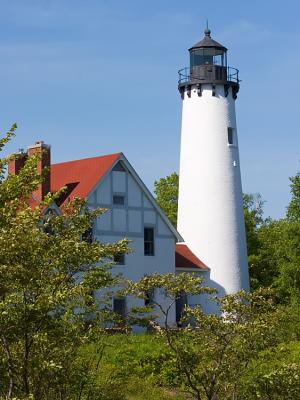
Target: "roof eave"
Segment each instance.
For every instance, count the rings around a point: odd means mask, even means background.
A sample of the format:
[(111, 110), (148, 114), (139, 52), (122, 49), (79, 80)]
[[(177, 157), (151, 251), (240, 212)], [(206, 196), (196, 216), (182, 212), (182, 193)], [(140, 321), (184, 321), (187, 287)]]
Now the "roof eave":
[(207, 45), (196, 45), (198, 44), (195, 45), (188, 49), (190, 52), (192, 49), (207, 48), (213, 48), (225, 51), (226, 53), (228, 50), (227, 48), (223, 46)]
[(208, 268), (201, 268), (196, 266), (194, 267), (177, 267), (179, 266), (175, 267), (176, 272), (177, 271), (184, 272), (209, 272), (210, 270), (210, 268), (206, 267)]

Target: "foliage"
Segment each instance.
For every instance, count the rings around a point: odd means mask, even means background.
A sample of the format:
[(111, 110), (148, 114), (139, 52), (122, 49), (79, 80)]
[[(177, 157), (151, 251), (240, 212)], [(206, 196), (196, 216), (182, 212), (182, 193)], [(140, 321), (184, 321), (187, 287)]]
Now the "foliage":
[(245, 211), (245, 218), (247, 230), (249, 265), (251, 284), (252, 289), (271, 286), (275, 289), (276, 300), (285, 304), (300, 301), (300, 217), (299, 209), (300, 177), (298, 173), (295, 176), (290, 178), (292, 199), (287, 209), (287, 218), (278, 220), (262, 220), (261, 205), (253, 212), (252, 204), (248, 202), (248, 212)]
[(283, 303), (289, 303), (295, 301), (300, 303), (300, 221), (289, 221), (283, 220), (278, 222), (275, 224), (275, 232), (273, 236), (275, 236), (273, 244), (266, 238), (265, 239), (264, 247), (268, 246), (274, 249), (274, 253), (276, 257), (273, 264), (276, 265), (278, 269), (278, 275), (274, 277), (274, 282), (273, 284), (276, 290), (279, 301)]
[(254, 290), (260, 287), (268, 287), (272, 285), (276, 276), (278, 276), (278, 260), (275, 252), (277, 237), (280, 230), (277, 230), (277, 221), (271, 221), (255, 229), (253, 236), (255, 237), (255, 247), (253, 246), (248, 254), (251, 289)]
[[(259, 247), (259, 242), (257, 233), (260, 227), (264, 223), (263, 214), (263, 202), (260, 194), (255, 195), (251, 194), (243, 194), (243, 201), (244, 213), (245, 225), (247, 236), (247, 250), (250, 257), (256, 255)], [(249, 258), (249, 264), (251, 261)]]
[(267, 350), (261, 353), (258, 358), (250, 363), (247, 373), (242, 382), (242, 394), (241, 399), (278, 400), (284, 399), (291, 400), (300, 400), (300, 342), (282, 343), (276, 347)]
[[(104, 342), (105, 346), (99, 368), (93, 382), (93, 387), (97, 386), (101, 388), (102, 394), (106, 390), (112, 394), (112, 399), (122, 396), (123, 399), (134, 400), (165, 400), (169, 399), (178, 400), (183, 398), (180, 394), (165, 387), (161, 387), (161, 379), (159, 375), (160, 371), (154, 368), (154, 360), (158, 360), (161, 354), (166, 351), (163, 341), (160, 336), (152, 334), (117, 334), (115, 335), (110, 335), (104, 338), (99, 337), (94, 343), (84, 346), (82, 355), (83, 359), (87, 359), (95, 355), (98, 345)], [(118, 382), (118, 394), (114, 394), (114, 389), (109, 390), (110, 383), (114, 384)]]
[[(90, 387), (95, 388), (90, 391), (90, 398), (94, 398), (95, 393), (101, 393), (101, 399), (118, 399), (120, 394), (126, 399), (135, 400), (154, 399), (192, 399), (196, 396), (188, 396), (184, 388), (185, 377), (178, 369), (175, 355), (166, 345), (166, 336), (161, 333), (154, 334), (135, 334), (104, 336), (100, 336), (91, 344), (82, 347), (80, 364), (89, 366), (89, 371), (96, 371), (85, 361), (93, 359), (96, 365), (95, 353), (100, 356), (99, 349), (104, 345), (100, 363), (93, 379), (89, 379), (89, 383), (85, 388), (85, 392)], [(255, 350), (249, 364), (243, 372), (238, 387), (238, 396), (229, 398), (237, 398), (242, 400), (259, 399), (263, 400), (288, 398), (297, 400), (299, 391), (299, 357), (300, 351), (299, 342), (289, 342), (276, 344), (282, 337), (283, 331), (278, 337), (274, 331), (275, 340), (269, 348), (258, 353)], [(186, 336), (185, 346), (189, 345), (190, 357), (199, 357), (197, 353), (199, 344), (194, 344), (190, 336)], [(286, 325), (286, 320), (280, 324), (285, 334), (291, 328)], [(236, 371), (231, 370), (234, 379)], [(210, 364), (208, 363), (208, 374), (210, 371)], [(170, 392), (166, 386), (172, 387)], [(114, 385), (118, 384), (118, 391)], [(223, 399), (222, 394), (218, 399)], [(200, 342), (200, 332), (198, 332)], [(181, 340), (185, 340), (182, 335)]]
[[(148, 293), (158, 290), (163, 294), (166, 301), (164, 303), (153, 298), (153, 300), (149, 310), (157, 310), (164, 318), (164, 327), (167, 328), (169, 323), (170, 314), (175, 310), (176, 301), (180, 299), (183, 293), (191, 295), (203, 295), (213, 294), (217, 291), (211, 288), (202, 286), (203, 279), (188, 273), (181, 273), (179, 274), (171, 273), (163, 275), (155, 273), (149, 276), (145, 276), (137, 282), (128, 282), (128, 286), (124, 293), (135, 296), (138, 298), (146, 299)], [(156, 324), (152, 320), (152, 326)]]
[(175, 228), (177, 224), (177, 215), (178, 195), (179, 175), (175, 172), (170, 175), (163, 178), (158, 179), (160, 180), (154, 182), (154, 192), (156, 196), (156, 200), (161, 208), (165, 213)]
[[(155, 333), (151, 335), (125, 335), (107, 336), (102, 328), (112, 316), (106, 305), (110, 287), (121, 282), (110, 273), (111, 263), (107, 262), (116, 253), (129, 251), (127, 240), (105, 245), (96, 241), (89, 243), (81, 239), (96, 218), (101, 216), (102, 210), (89, 211), (84, 201), (76, 199), (64, 207), (62, 215), (56, 215), (53, 204), (60, 193), (48, 195), (38, 206), (30, 207), (31, 195), (44, 178), (36, 173), (38, 155), (29, 158), (18, 176), (6, 176), (5, 169), (10, 157), (0, 158), (0, 398), (35, 400), (83, 400), (198, 399), (299, 399), (300, 271), (299, 173), (291, 181), (292, 199), (285, 219), (277, 221), (263, 220), (263, 203), (259, 195), (244, 195), (244, 205), (252, 288), (272, 286), (273, 290), (259, 289), (250, 294), (242, 292), (215, 300), (221, 314), (206, 314), (198, 307), (186, 307), (182, 320), (182, 329), (174, 329), (169, 323), (170, 314), (174, 312), (175, 302), (184, 294), (202, 296), (206, 301), (215, 291), (202, 285), (202, 280), (189, 274), (176, 274), (146, 276), (136, 283), (128, 282), (123, 294), (145, 299), (154, 288), (164, 295), (149, 306), (134, 310), (126, 322), (147, 324)], [(178, 177), (175, 173), (156, 182), (156, 196), (161, 198), (160, 205), (176, 225)], [(15, 134), (16, 125), (0, 140), (0, 151)], [(164, 316), (164, 326), (160, 326), (151, 320), (159, 312)], [(285, 306), (275, 307), (274, 299)]]
[[(100, 296), (96, 302), (93, 296), (94, 291), (114, 285), (116, 280), (109, 271), (111, 265), (106, 261), (116, 253), (127, 251), (127, 241), (123, 240), (113, 244), (103, 244), (96, 241), (89, 243), (82, 240), (82, 236), (91, 225), (94, 219), (102, 214), (102, 210), (88, 211), (84, 201), (76, 199), (65, 207), (61, 216), (51, 211), (51, 206), (59, 194), (48, 194), (43, 202), (33, 208), (29, 206), (32, 193), (43, 178), (37, 174), (38, 155), (27, 159), (25, 165), (17, 176), (5, 175), (5, 169), (10, 157), (0, 159), (0, 190), (0, 362), (1, 366), (0, 395), (10, 398), (54, 399), (59, 398), (68, 399), (70, 389), (79, 378), (83, 379), (85, 375), (82, 366), (76, 367), (77, 350), (82, 344), (90, 341), (100, 329), (107, 314), (98, 307), (105, 300)], [(14, 125), (4, 138), (0, 140), (0, 150), (14, 134), (16, 127)]]
[(293, 301), (299, 301), (300, 295), (300, 221), (290, 221), (286, 219), (275, 221), (271, 221), (261, 226), (257, 232), (257, 236), (259, 244), (256, 254), (251, 257), (250, 271), (252, 287), (266, 286), (272, 286), (275, 290), (277, 301), (287, 304)]
[(169, 379), (172, 375), (176, 378), (171, 384), (181, 386), (183, 390), (189, 392), (199, 400), (205, 399), (210, 400), (218, 398), (231, 399), (239, 393), (240, 383), (249, 363), (261, 351), (277, 342), (276, 329), (279, 322), (279, 315), (272, 301), (268, 290), (261, 290), (250, 294), (243, 292), (233, 295), (229, 295), (217, 300), (220, 314), (205, 314), (200, 307), (186, 307), (183, 322), (185, 327), (179, 330), (172, 328), (168, 321), (168, 316), (174, 300), (181, 293), (205, 293), (210, 292), (208, 288), (199, 287), (199, 281), (191, 276), (187, 277), (182, 274), (175, 277), (171, 275), (162, 277), (158, 275), (143, 279), (138, 283), (132, 284), (130, 289), (132, 294), (143, 298), (144, 293), (152, 287), (157, 287), (164, 291), (169, 300), (168, 306), (158, 304), (165, 318), (164, 330), (158, 327), (156, 329), (165, 340), (170, 356), (166, 353), (164, 367), (170, 370)]
[(299, 221), (300, 219), (300, 174), (299, 172), (294, 176), (289, 178), (291, 183), (290, 185), (292, 197), (287, 209), (287, 219), (291, 221)]

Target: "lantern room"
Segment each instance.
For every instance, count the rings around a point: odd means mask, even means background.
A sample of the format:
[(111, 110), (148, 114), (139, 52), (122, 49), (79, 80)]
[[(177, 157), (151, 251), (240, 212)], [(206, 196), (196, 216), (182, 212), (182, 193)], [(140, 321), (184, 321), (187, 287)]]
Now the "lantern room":
[(210, 29), (206, 29), (204, 38), (199, 42), (189, 49), (190, 55), (190, 68), (196, 67), (202, 65), (216, 65), (227, 68), (227, 49), (223, 46), (217, 42), (212, 39), (210, 35), (211, 33)]
[(192, 85), (210, 84), (217, 85), (219, 84), (224, 85), (226, 94), (230, 85), (233, 89), (235, 97), (239, 89), (239, 83), (238, 70), (227, 65), (227, 48), (213, 39), (211, 36), (211, 31), (207, 28), (204, 32), (204, 36), (202, 40), (197, 43), (189, 49), (190, 59), (190, 66), (179, 71), (179, 89), (182, 94), (186, 86), (189, 88)]
[(190, 75), (192, 79), (198, 80), (211, 81), (212, 83), (216, 83), (219, 81), (227, 82), (227, 49), (222, 45), (211, 38), (211, 31), (207, 28), (204, 32), (205, 36), (202, 40), (189, 49), (190, 57)]

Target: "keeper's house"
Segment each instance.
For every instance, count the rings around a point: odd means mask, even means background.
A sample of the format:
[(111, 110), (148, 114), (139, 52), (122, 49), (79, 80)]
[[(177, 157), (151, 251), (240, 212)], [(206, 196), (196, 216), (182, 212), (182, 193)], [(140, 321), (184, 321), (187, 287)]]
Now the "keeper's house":
[[(22, 152), (9, 162), (9, 173), (16, 174), (24, 164), (27, 156), (37, 152), (42, 153), (41, 160), (38, 167), (40, 171), (45, 167), (50, 167), (50, 173), (44, 182), (32, 196), (31, 203), (37, 203), (49, 192), (55, 192), (65, 186), (67, 190), (57, 203), (57, 213), (61, 207), (75, 197), (85, 198), (90, 209), (101, 207), (108, 210), (95, 221), (91, 234), (93, 238), (103, 242), (113, 242), (125, 237), (131, 241), (130, 246), (133, 251), (129, 254), (120, 254), (115, 257), (116, 266), (113, 270), (117, 273), (121, 273), (127, 278), (137, 282), (141, 277), (157, 272), (161, 274), (166, 274), (172, 272), (190, 272), (208, 279), (209, 269), (193, 254), (156, 202), (154, 198), (124, 155), (119, 153), (55, 164), (51, 164), (50, 147), (41, 141), (29, 147), (27, 153)], [(133, 306), (141, 305), (141, 301), (133, 298), (116, 298), (112, 300), (114, 310), (120, 313), (124, 313)], [(190, 299), (184, 298), (177, 302), (176, 313), (178, 319), (184, 306), (187, 302), (191, 305), (201, 302), (199, 298), (194, 297)], [(164, 296), (158, 291), (153, 294), (160, 302), (164, 300)], [(175, 309), (172, 318), (175, 324)]]

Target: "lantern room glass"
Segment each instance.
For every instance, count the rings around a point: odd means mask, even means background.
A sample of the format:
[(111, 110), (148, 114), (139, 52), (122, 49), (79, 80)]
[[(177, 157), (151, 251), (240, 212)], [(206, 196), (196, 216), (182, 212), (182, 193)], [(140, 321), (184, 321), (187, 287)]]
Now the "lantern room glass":
[(226, 50), (214, 48), (194, 48), (190, 50), (190, 65), (191, 67), (203, 65), (216, 65), (224, 67), (227, 67), (227, 57)]

